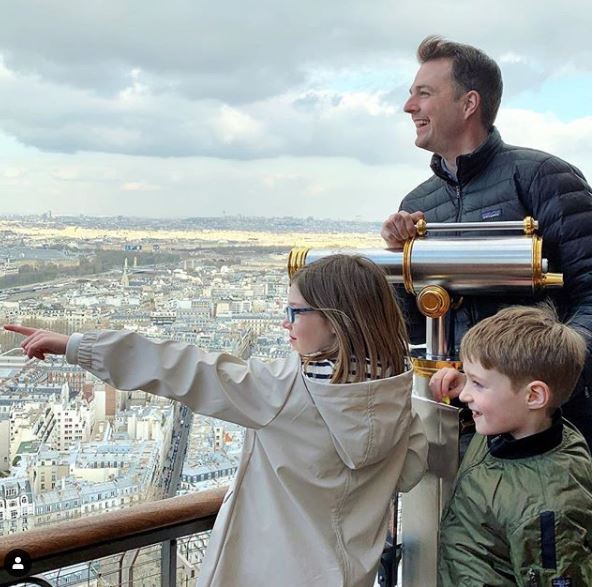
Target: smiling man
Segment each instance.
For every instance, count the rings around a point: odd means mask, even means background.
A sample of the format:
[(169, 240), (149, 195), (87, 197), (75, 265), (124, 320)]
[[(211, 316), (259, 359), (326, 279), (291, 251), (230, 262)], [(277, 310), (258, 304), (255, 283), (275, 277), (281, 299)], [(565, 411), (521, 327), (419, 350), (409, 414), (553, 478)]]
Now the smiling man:
[[(398, 212), (389, 216), (383, 225), (381, 234), (389, 248), (401, 249), (404, 241), (415, 235), (415, 224), (421, 217), (430, 222), (468, 222), (521, 220), (528, 215), (539, 221), (539, 232), (544, 241), (543, 254), (549, 261), (551, 270), (563, 273), (565, 286), (551, 296), (561, 317), (581, 332), (588, 342), (588, 359), (582, 376), (571, 398), (564, 406), (564, 415), (578, 427), (591, 445), (591, 189), (581, 172), (569, 163), (545, 152), (505, 144), (494, 125), (503, 90), (501, 72), (496, 62), (477, 48), (449, 41), (437, 36), (429, 36), (421, 43), (417, 52), (420, 67), (404, 107), (416, 127), (416, 146), (434, 153), (430, 163), (434, 175), (405, 196)], [(456, 347), (468, 328), (510, 303), (532, 304), (534, 299), (465, 296), (454, 317)], [(424, 341), (424, 321), (410, 295), (403, 302), (413, 342)]]

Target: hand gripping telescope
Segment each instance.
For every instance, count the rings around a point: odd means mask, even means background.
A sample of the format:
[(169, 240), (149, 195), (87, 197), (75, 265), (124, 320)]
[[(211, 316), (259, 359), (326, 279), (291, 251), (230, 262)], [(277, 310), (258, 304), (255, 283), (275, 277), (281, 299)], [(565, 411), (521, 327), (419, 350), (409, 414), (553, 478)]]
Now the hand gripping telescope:
[[(386, 272), (388, 282), (402, 284), (407, 292), (416, 296), (417, 307), (426, 318), (426, 350), (413, 349), (412, 360), (415, 374), (426, 381), (416, 381), (416, 394), (428, 397), (427, 384), (430, 377), (438, 369), (445, 366), (461, 367), (454, 350), (454, 341), (448, 339), (450, 310), (458, 305), (465, 294), (486, 295), (534, 292), (543, 288), (563, 286), (562, 274), (548, 272), (548, 260), (542, 258), (542, 239), (534, 233), (538, 228), (538, 222), (527, 216), (523, 221), (450, 223), (427, 223), (421, 219), (417, 224), (417, 236), (405, 242), (402, 250), (366, 249), (325, 250), (319, 249), (295, 248), (289, 253), (288, 268), (290, 277), (300, 268), (326, 256), (337, 253), (361, 255), (383, 267)], [(497, 236), (471, 237), (469, 232), (496, 232)], [(510, 236), (501, 236), (502, 232), (510, 232)], [(458, 235), (446, 237), (443, 233)]]
[[(512, 222), (428, 224), (421, 220), (417, 224), (417, 235), (405, 243), (401, 251), (377, 249), (323, 250), (296, 248), (290, 252), (288, 266), (290, 276), (298, 269), (322, 257), (336, 253), (361, 255), (384, 267), (389, 282), (402, 284), (408, 293), (415, 295), (418, 308), (426, 318), (426, 348), (413, 349), (411, 353), (414, 372), (413, 408), (423, 422), (429, 444), (428, 469), (420, 483), (410, 492), (399, 496), (402, 502), (401, 535), (404, 546), (402, 562), (402, 584), (408, 587), (425, 587), (437, 583), (438, 530), (442, 511), (451, 493), (458, 468), (460, 449), (460, 433), (466, 426), (462, 410), (446, 404), (432, 401), (428, 386), (431, 375), (440, 368), (448, 366), (460, 369), (462, 365), (456, 356), (448, 322), (452, 319), (452, 313), (465, 295), (529, 294), (543, 288), (563, 286), (563, 275), (548, 272), (548, 261), (542, 258), (542, 239), (535, 234), (539, 224), (529, 217), (522, 221)], [(472, 236), (480, 231), (482, 237)]]

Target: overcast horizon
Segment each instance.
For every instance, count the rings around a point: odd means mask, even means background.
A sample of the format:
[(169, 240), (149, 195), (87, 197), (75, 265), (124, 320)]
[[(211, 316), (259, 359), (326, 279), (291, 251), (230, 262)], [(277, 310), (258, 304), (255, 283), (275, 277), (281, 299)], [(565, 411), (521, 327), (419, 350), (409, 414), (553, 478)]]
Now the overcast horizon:
[[(293, 220), (301, 223), (340, 222), (355, 224), (366, 224), (380, 226), (382, 221), (376, 220), (335, 218), (330, 216), (293, 216), (289, 215), (277, 216), (269, 216), (242, 214), (231, 214), (204, 216), (142, 216), (115, 214), (96, 215), (86, 214), (55, 214), (50, 210), (45, 212), (28, 214), (12, 213), (0, 214), (0, 220), (15, 220), (31, 218), (42, 219), (50, 212), (52, 217), (44, 220), (65, 221), (73, 221), (80, 218), (100, 220), (124, 219), (134, 221), (161, 221), (165, 223), (172, 222), (182, 222), (206, 220), (236, 220), (243, 219), (247, 221), (268, 220)], [(253, 230), (252, 226), (245, 230)], [(262, 231), (268, 231), (264, 227)]]
[(131, 216), (153, 218), (223, 217), (227, 216), (340, 218), (378, 222), (394, 211), (405, 194), (430, 175), (428, 153), (414, 147), (414, 126), (402, 108), (416, 70), (416, 46), (431, 33), (479, 46), (498, 61), (504, 76), (504, 100), (496, 124), (505, 142), (548, 151), (579, 167), (590, 183), (592, 178), (591, 6), (589, 0), (457, 1), (446, 5), (436, 0), (379, 0), (372, 3), (305, 0), (298, 5), (267, 0), (240, 9), (198, 1), (176, 0), (166, 5), (135, 0), (74, 3), (63, 0), (23, 0), (17, 3), (4, 2), (0, 33), (0, 177), (3, 215), (51, 213), (55, 216)]

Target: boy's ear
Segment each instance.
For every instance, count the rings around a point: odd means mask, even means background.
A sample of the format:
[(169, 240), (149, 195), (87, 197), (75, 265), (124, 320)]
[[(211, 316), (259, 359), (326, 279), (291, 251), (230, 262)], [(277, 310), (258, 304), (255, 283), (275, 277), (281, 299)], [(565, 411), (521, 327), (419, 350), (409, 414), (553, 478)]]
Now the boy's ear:
[(536, 410), (544, 408), (548, 406), (552, 398), (551, 390), (547, 384), (539, 380), (531, 381), (527, 386), (527, 408)]

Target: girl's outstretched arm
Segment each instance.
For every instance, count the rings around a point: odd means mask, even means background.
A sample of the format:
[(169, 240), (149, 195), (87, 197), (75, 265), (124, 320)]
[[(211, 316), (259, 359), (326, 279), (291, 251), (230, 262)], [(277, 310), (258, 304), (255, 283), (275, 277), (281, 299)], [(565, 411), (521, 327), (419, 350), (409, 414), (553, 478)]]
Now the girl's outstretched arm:
[(45, 354), (56, 354), (61, 355), (65, 354), (69, 336), (58, 333), (41, 329), (34, 328), (11, 324), (6, 324), (3, 329), (23, 335), (27, 337), (21, 342), (21, 346), (29, 358), (37, 358), (44, 361)]
[(120, 390), (140, 390), (183, 402), (195, 412), (232, 422), (251, 428), (260, 428), (271, 422), (281, 410), (300, 371), (300, 363), (297, 356), (268, 362), (256, 359), (244, 360), (225, 353), (205, 352), (193, 345), (170, 341), (156, 342), (134, 332), (106, 330), (68, 336), (48, 331), (8, 324), (5, 329), (27, 336), (21, 345), (29, 357), (44, 359), (46, 353), (65, 354), (68, 362), (79, 366)]

